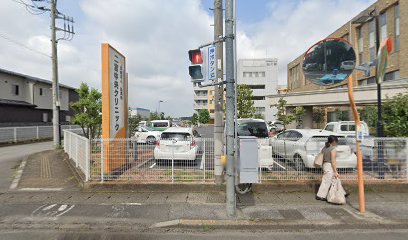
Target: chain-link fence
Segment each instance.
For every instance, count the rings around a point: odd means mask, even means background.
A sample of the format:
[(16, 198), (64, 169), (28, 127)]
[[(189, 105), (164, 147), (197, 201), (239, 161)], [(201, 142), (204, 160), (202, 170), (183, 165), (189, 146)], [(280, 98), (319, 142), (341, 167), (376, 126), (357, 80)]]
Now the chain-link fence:
[[(315, 168), (314, 164), (314, 160), (324, 146), (327, 139), (326, 137), (294, 138), (279, 137), (270, 139), (270, 149), (272, 153), (273, 164), (269, 166), (261, 166), (259, 173), (260, 182), (278, 180), (320, 180), (322, 173), (321, 168)], [(407, 138), (367, 138), (360, 143), (363, 164), (364, 176), (365, 181), (408, 181), (407, 167), (408, 161), (408, 153)], [(339, 141), (336, 150), (336, 164), (340, 175), (343, 180), (357, 180), (357, 161), (355, 139), (339, 137)]]
[(181, 138), (179, 139), (161, 139), (151, 144), (143, 143), (138, 143), (133, 139), (95, 139), (91, 140), (90, 175), (90, 180), (131, 180), (145, 183), (154, 182), (175, 182), (179, 181), (188, 182), (213, 182), (214, 178), (214, 143), (213, 139), (207, 138), (187, 139), (189, 138)]
[[(0, 143), (14, 143), (33, 140), (50, 139), (53, 135), (53, 126), (28, 126), (26, 127), (8, 127), (0, 128)], [(61, 125), (61, 131), (64, 130), (69, 129), (80, 133), (79, 126), (73, 125)]]

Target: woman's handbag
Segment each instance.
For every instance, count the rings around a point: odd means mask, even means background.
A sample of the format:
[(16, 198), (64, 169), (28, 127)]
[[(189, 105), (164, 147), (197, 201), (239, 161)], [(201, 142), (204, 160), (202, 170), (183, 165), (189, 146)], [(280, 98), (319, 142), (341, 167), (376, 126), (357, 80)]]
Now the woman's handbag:
[(339, 178), (335, 177), (332, 180), (331, 187), (328, 193), (327, 198), (327, 202), (334, 204), (336, 204), (341, 205), (346, 203), (345, 192), (345, 191), (342, 186), (341, 181)]
[(321, 151), (315, 158), (314, 162), (314, 166), (318, 168), (321, 168), (323, 164), (323, 154)]

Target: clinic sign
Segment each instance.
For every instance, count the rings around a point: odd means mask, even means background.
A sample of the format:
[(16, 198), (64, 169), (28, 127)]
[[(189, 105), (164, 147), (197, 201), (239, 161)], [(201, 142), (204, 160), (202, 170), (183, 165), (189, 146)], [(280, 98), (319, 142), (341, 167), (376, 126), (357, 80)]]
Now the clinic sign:
[[(127, 120), (128, 116), (127, 105), (127, 95), (126, 60), (124, 56), (109, 44), (105, 43), (102, 46), (102, 139), (122, 139), (127, 138)], [(126, 159), (123, 159), (122, 151), (126, 151), (126, 147), (118, 141), (108, 141), (108, 143), (104, 144), (104, 165), (105, 172), (109, 172), (122, 165)], [(118, 156), (119, 153), (122, 157)]]
[(216, 78), (216, 48), (215, 46), (211, 46), (209, 47), (208, 48), (208, 80), (215, 80)]

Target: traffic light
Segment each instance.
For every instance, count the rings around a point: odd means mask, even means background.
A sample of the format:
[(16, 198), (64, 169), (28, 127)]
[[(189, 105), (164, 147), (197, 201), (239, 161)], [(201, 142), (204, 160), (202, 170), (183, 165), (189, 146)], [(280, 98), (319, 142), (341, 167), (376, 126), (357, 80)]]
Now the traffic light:
[(203, 55), (200, 49), (196, 49), (194, 50), (190, 50), (188, 51), (189, 57), (190, 62), (191, 60), (191, 66), (189, 66), (189, 74), (191, 77), (192, 82), (200, 82), (204, 81), (204, 77), (203, 70), (204, 70), (203, 65)]

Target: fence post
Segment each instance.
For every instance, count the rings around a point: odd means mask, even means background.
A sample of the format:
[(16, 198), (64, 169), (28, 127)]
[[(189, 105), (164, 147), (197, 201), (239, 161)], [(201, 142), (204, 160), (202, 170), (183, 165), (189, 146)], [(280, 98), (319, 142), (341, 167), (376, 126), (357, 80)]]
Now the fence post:
[(206, 153), (205, 155), (206, 149), (206, 139), (204, 139), (202, 154), (203, 162), (203, 182), (205, 182), (206, 178), (206, 163), (205, 165), (206, 159)]
[(101, 139), (101, 182), (105, 181), (104, 180), (104, 141), (102, 137)]
[(14, 141), (16, 144), (17, 140), (17, 129), (18, 128), (14, 127)]
[(36, 129), (36, 139), (39, 140), (39, 126), (37, 126)]
[(75, 161), (77, 169), (79, 165), (78, 151), (79, 153), (78, 148), (78, 136), (76, 136), (75, 139)]
[(405, 148), (406, 164), (406, 177), (407, 179), (406, 179), (408, 183), (408, 139), (407, 137), (405, 140)]
[(90, 169), (90, 160), (91, 144), (91, 139), (87, 139), (86, 146), (86, 164), (85, 177), (85, 181), (89, 181)]
[(174, 146), (172, 146), (172, 183), (174, 183)]

